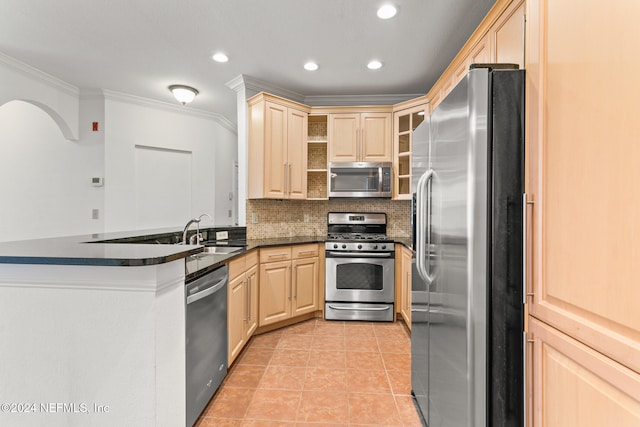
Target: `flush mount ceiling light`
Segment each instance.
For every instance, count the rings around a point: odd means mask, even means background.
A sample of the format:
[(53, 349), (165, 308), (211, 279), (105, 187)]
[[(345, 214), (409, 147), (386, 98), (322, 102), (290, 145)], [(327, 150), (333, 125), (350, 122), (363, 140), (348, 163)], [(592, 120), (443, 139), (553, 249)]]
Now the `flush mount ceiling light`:
[(305, 70), (312, 71), (314, 71), (318, 69), (318, 65), (314, 62), (310, 62), (312, 61), (305, 63), (304, 66)]
[(376, 70), (381, 68), (382, 67), (382, 63), (380, 61), (376, 60), (371, 60), (367, 65), (368, 68), (372, 70)]
[(193, 101), (195, 97), (199, 94), (199, 91), (192, 87), (184, 85), (170, 85), (169, 89), (177, 100), (184, 105)]
[(223, 53), (217, 53), (213, 55), (212, 59), (217, 62), (223, 63), (228, 62), (229, 59), (227, 55)]
[(380, 7), (377, 12), (377, 16), (381, 19), (387, 19), (391, 18), (395, 16), (397, 12), (397, 10), (394, 6), (390, 4), (387, 4)]

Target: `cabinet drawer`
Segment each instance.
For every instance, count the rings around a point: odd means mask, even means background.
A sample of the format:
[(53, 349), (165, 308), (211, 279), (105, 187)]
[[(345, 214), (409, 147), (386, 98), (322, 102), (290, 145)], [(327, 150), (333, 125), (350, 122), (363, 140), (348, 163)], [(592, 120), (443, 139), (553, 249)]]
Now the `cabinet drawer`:
[(260, 249), (260, 263), (274, 262), (278, 261), (291, 260), (291, 246), (283, 246), (281, 247), (276, 247), (270, 248)]
[(245, 255), (245, 270), (249, 270), (252, 267), (258, 264), (258, 250), (253, 250), (251, 251)]
[(245, 255), (235, 258), (228, 263), (229, 271), (229, 280), (232, 280), (238, 276), (244, 273), (246, 269), (245, 266), (246, 259), (246, 255)]
[(302, 258), (315, 257), (319, 256), (319, 249), (318, 244), (307, 244), (303, 245), (297, 245), (292, 247), (292, 258), (295, 259)]

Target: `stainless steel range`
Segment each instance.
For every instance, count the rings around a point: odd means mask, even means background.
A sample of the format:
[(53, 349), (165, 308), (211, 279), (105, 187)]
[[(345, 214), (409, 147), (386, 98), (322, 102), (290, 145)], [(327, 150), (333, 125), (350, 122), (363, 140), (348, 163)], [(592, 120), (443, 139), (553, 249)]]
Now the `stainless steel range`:
[(331, 320), (394, 321), (394, 273), (395, 255), (393, 241), (386, 236), (386, 213), (328, 213), (328, 238), (325, 244), (326, 258), (325, 318)]

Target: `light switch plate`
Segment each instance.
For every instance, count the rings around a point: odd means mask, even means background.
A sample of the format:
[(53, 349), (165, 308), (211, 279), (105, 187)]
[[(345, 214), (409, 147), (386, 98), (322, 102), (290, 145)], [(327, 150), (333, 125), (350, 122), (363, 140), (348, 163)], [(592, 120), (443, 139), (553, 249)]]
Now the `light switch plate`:
[(219, 231), (221, 232), (216, 232), (216, 240), (224, 240), (228, 239), (228, 231)]

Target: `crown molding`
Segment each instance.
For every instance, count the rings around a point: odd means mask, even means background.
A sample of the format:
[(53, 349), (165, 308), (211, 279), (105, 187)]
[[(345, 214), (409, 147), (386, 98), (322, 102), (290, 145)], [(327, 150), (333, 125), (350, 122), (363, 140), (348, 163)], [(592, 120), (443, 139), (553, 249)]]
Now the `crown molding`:
[(238, 92), (243, 88), (252, 90), (257, 93), (264, 92), (304, 104), (305, 96), (299, 93), (276, 85), (244, 74), (241, 74), (226, 83), (226, 86)]
[(425, 94), (383, 94), (379, 95), (325, 95), (305, 96), (303, 103), (310, 106), (342, 106), (365, 105), (392, 105), (422, 96)]
[(160, 101), (106, 89), (81, 89), (80, 98), (85, 99), (95, 97), (102, 97), (106, 100), (111, 100), (125, 102), (131, 104), (164, 110), (202, 118), (215, 121), (228, 130), (237, 135), (237, 127), (229, 120), (224, 116), (220, 114), (178, 105), (171, 103)]
[(22, 74), (40, 81), (45, 84), (74, 96), (78, 96), (80, 92), (79, 88), (64, 81), (56, 77), (18, 60), (5, 54), (0, 51), (0, 63), (1, 63), (21, 73)]

